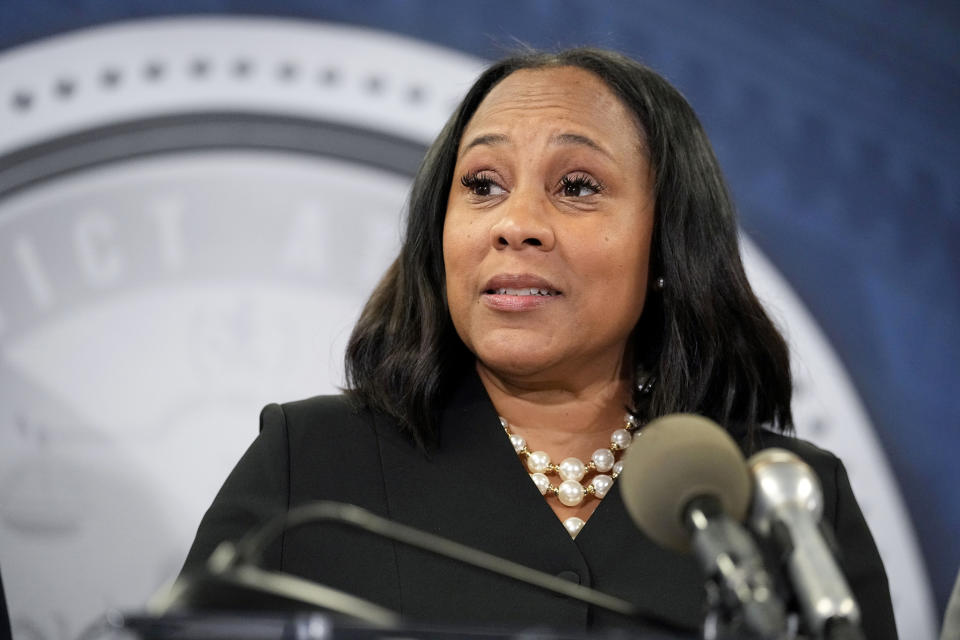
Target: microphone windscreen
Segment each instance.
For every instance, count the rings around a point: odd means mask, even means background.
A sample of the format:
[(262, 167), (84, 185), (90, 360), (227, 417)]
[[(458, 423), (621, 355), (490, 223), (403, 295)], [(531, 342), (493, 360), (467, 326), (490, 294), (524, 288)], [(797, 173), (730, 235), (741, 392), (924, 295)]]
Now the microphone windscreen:
[(689, 551), (690, 536), (684, 524), (684, 511), (692, 499), (701, 496), (713, 496), (719, 500), (726, 515), (740, 522), (746, 515), (751, 496), (750, 477), (741, 451), (728, 433), (711, 420), (694, 414), (673, 414), (656, 419), (644, 427), (624, 455), (624, 467), (619, 479), (621, 495), (628, 512), (635, 523), (644, 533), (660, 546), (677, 551)]

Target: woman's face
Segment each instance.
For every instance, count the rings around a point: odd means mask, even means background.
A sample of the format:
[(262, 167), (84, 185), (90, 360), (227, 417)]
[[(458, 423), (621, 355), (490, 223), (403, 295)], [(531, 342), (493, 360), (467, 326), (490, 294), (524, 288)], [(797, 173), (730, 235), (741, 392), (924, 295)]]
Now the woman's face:
[(448, 305), (458, 335), (486, 368), (503, 375), (563, 380), (565, 376), (618, 375), (629, 337), (644, 307), (654, 212), (653, 177), (640, 131), (631, 113), (597, 76), (576, 66), (516, 71), (495, 86), (479, 106), (462, 135), (446, 211), (443, 240)]

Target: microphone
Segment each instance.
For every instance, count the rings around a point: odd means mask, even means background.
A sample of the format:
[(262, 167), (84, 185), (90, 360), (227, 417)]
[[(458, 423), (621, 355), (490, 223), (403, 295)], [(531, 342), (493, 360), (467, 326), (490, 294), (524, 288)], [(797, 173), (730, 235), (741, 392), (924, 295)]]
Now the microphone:
[(772, 578), (764, 567), (761, 553), (750, 534), (738, 524), (747, 514), (752, 484), (742, 454), (733, 439), (715, 423), (703, 417), (690, 414), (674, 414), (653, 421), (644, 427), (638, 440), (626, 453), (620, 478), (623, 501), (632, 519), (645, 534), (662, 547), (681, 552), (693, 550), (709, 578), (717, 588), (716, 603), (727, 612), (739, 613), (746, 628), (762, 638), (782, 637), (787, 627), (784, 605), (775, 592)]
[(324, 524), (350, 527), (460, 563), (642, 621), (651, 630), (655, 630), (667, 637), (687, 637), (685, 629), (655, 612), (644, 610), (624, 600), (436, 535), (379, 516), (358, 506), (330, 501), (319, 501), (301, 505), (275, 517), (237, 542), (223, 541), (208, 560), (206, 570), (189, 576), (182, 576), (154, 597), (148, 608), (152, 614), (161, 615), (179, 611), (253, 609), (291, 610), (322, 609), (378, 628), (399, 628), (403, 622), (397, 613), (351, 595), (284, 573), (269, 571), (260, 567), (265, 549), (283, 533), (302, 527)]
[(864, 638), (859, 627), (860, 610), (851, 591), (819, 529), (823, 508), (823, 497), (820, 482), (812, 469), (796, 455), (786, 450), (773, 448), (756, 453), (747, 463), (755, 479), (755, 493), (749, 521), (757, 533), (772, 540), (782, 555), (809, 632), (822, 638)]
[(246, 612), (257, 611), (284, 612), (321, 611), (336, 618), (379, 629), (398, 629), (402, 621), (400, 615), (393, 611), (351, 594), (286, 573), (267, 570), (240, 560), (235, 544), (225, 540), (214, 551), (208, 560), (205, 568), (181, 575), (157, 591), (147, 602), (146, 611), (148, 615), (160, 617), (205, 612)]

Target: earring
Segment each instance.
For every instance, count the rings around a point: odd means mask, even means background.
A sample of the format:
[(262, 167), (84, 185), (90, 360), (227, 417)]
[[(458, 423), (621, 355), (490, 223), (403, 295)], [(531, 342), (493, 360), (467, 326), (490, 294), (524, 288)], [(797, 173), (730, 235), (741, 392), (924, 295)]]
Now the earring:
[(653, 283), (653, 289), (657, 291), (662, 291), (665, 286), (665, 279), (661, 276), (655, 279)]
[(652, 392), (656, 382), (656, 378), (653, 374), (647, 373), (641, 370), (638, 370), (635, 384), (638, 392), (643, 395), (648, 395)]

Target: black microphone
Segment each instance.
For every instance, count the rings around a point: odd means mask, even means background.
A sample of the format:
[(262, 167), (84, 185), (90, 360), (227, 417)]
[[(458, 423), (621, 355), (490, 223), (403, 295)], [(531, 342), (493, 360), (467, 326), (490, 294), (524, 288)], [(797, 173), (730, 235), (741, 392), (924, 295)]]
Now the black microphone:
[(786, 450), (773, 448), (760, 451), (749, 459), (748, 464), (755, 481), (755, 491), (750, 518), (751, 525), (757, 533), (772, 540), (780, 552), (783, 559), (808, 630), (818, 638), (864, 638), (859, 628), (860, 609), (819, 528), (823, 510), (823, 496), (819, 480), (814, 471), (796, 455)]
[(291, 613), (306, 611), (321, 611), (338, 619), (373, 628), (386, 629), (398, 628), (403, 620), (398, 613), (354, 595), (286, 573), (268, 570), (242, 560), (238, 555), (236, 545), (229, 541), (224, 541), (214, 551), (203, 568), (186, 572), (157, 591), (147, 602), (146, 613), (153, 617), (196, 614), (203, 612), (260, 612)]
[(762, 555), (750, 534), (738, 524), (747, 514), (752, 483), (742, 455), (734, 440), (720, 427), (704, 417), (688, 414), (675, 414), (657, 419), (646, 425), (625, 456), (620, 491), (629, 514), (640, 529), (661, 547), (683, 552), (693, 550), (709, 578), (719, 591), (717, 605), (736, 616), (749, 632), (764, 638), (777, 638), (785, 635), (787, 628), (785, 608), (775, 591), (773, 580), (764, 567)]
[(301, 527), (328, 524), (350, 527), (538, 588), (642, 621), (648, 627), (666, 635), (687, 637), (686, 630), (655, 612), (643, 610), (624, 600), (424, 531), (381, 517), (355, 505), (326, 501), (319, 501), (298, 506), (274, 518), (236, 543), (225, 541), (212, 554), (204, 571), (181, 577), (154, 597), (148, 607), (150, 614), (161, 615), (175, 612), (217, 609), (267, 609), (288, 611), (309, 608), (328, 610), (376, 627), (398, 627), (402, 621), (397, 613), (351, 595), (284, 573), (269, 571), (260, 567), (263, 554), (270, 544), (282, 534)]

